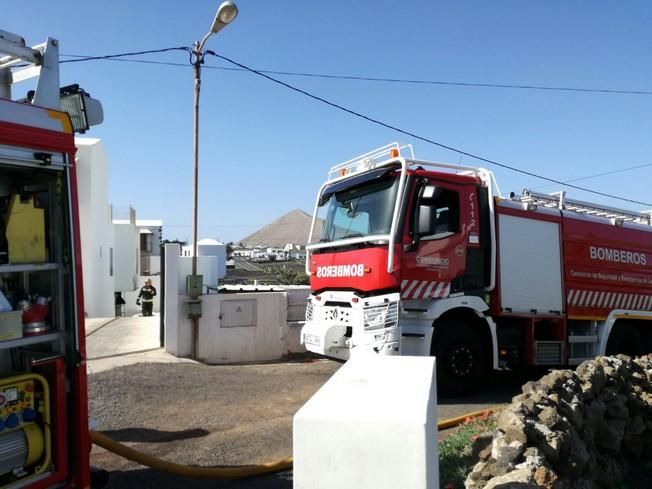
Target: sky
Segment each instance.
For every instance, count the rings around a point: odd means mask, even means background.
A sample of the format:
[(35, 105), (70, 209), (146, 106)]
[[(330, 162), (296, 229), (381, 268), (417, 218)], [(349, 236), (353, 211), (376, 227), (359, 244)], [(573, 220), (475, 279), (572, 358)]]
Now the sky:
[[(643, 91), (651, 91), (652, 5), (649, 1), (481, 0), (458, 1), (334, 0), (237, 0), (239, 16), (206, 43), (207, 48), (254, 69), (454, 82), (529, 85)], [(331, 166), (393, 141), (414, 145), (416, 158), (489, 168), (494, 172), (503, 195), (529, 188), (547, 192), (561, 190), (560, 186), (478, 161), (376, 125), (279, 86), (252, 73), (208, 68), (233, 66), (222, 60), (208, 56), (202, 78), (200, 119), (199, 236), (235, 242), (295, 208), (312, 212), (317, 192)], [(283, 81), (338, 104), (429, 139), (515, 167), (562, 181), (652, 163), (652, 95), (616, 94), (360, 81), (273, 75)], [(86, 134), (103, 140), (110, 161), (109, 198), (116, 207), (134, 206), (140, 219), (163, 219), (165, 239), (191, 239), (193, 177), (193, 72), (185, 52), (178, 51), (128, 58), (188, 65), (176, 66), (103, 60), (61, 64), (61, 85), (77, 83), (103, 103), (105, 120)], [(52, 37), (60, 41), (60, 54), (95, 56), (190, 45), (207, 33), (219, 2), (204, 0), (183, 1), (37, 1), (3, 1), (0, 29), (23, 36), (31, 46)], [(649, 203), (651, 166), (576, 183), (591, 189)], [(567, 197), (635, 210), (652, 209), (569, 189)]]

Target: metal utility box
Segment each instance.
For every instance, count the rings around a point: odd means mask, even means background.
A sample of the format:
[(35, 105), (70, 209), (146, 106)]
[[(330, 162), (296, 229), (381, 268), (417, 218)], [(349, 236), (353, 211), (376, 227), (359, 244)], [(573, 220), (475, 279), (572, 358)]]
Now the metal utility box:
[(186, 278), (186, 294), (192, 297), (196, 297), (202, 295), (203, 281), (203, 275), (188, 275)]
[(187, 300), (186, 302), (187, 306), (188, 318), (193, 319), (197, 319), (202, 317), (202, 303), (200, 299), (193, 300)]
[(223, 300), (220, 304), (220, 316), (221, 320), (220, 325), (222, 328), (237, 327), (255, 327), (257, 324), (257, 301), (254, 299), (249, 299), (245, 300)]

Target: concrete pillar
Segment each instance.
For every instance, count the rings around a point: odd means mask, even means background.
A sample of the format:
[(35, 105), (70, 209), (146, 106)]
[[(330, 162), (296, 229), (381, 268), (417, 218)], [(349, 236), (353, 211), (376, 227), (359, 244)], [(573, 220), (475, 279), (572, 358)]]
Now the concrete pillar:
[(180, 248), (179, 244), (167, 244), (164, 246), (165, 264), (165, 294), (166, 292), (164, 319), (165, 339), (165, 350), (172, 355), (179, 356), (179, 280), (178, 276), (179, 270), (179, 260)]
[(435, 359), (431, 357), (381, 356), (370, 354), (350, 359), (294, 416), (294, 489), (323, 489), (344, 488), (367, 489), (438, 489), (437, 415)]

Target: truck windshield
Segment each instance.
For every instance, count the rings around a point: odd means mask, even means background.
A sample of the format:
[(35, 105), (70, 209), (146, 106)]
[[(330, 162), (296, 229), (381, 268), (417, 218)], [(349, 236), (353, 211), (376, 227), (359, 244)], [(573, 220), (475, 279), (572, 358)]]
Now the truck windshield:
[(393, 213), (399, 181), (398, 175), (386, 174), (381, 178), (366, 182), (346, 188), (336, 190), (335, 193), (322, 195), (320, 210), (326, 213), (320, 242), (328, 242), (342, 239), (386, 234), (390, 234)]

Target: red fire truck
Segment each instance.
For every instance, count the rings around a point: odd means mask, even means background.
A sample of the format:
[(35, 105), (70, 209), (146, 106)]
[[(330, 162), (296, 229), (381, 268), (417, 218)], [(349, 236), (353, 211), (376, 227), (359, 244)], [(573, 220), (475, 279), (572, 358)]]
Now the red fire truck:
[[(404, 355), (436, 355), (440, 392), (451, 395), (470, 392), (490, 369), (535, 365), (572, 366), (597, 355), (619, 353), (637, 354), (652, 351), (652, 215), (567, 199), (564, 193), (542, 194), (529, 191), (502, 198), (491, 171), (415, 159), (411, 147), (395, 143), (332, 167), (318, 194), (309, 241), (306, 268), (312, 284), (301, 340), (309, 351), (343, 360), (359, 354)], [(312, 238), (319, 223), (322, 233)]]
[[(79, 226), (75, 171), (74, 129), (83, 130), (86, 119), (96, 104), (73, 86), (62, 91), (59, 86), (58, 43), (54, 39), (30, 48), (20, 36), (0, 31), (0, 80), (0, 488), (90, 487), (89, 457), (90, 445), (88, 421), (86, 363)], [(20, 100), (12, 100), (12, 84), (37, 76), (36, 85)], [(71, 110), (70, 114), (59, 109), (64, 106)]]

